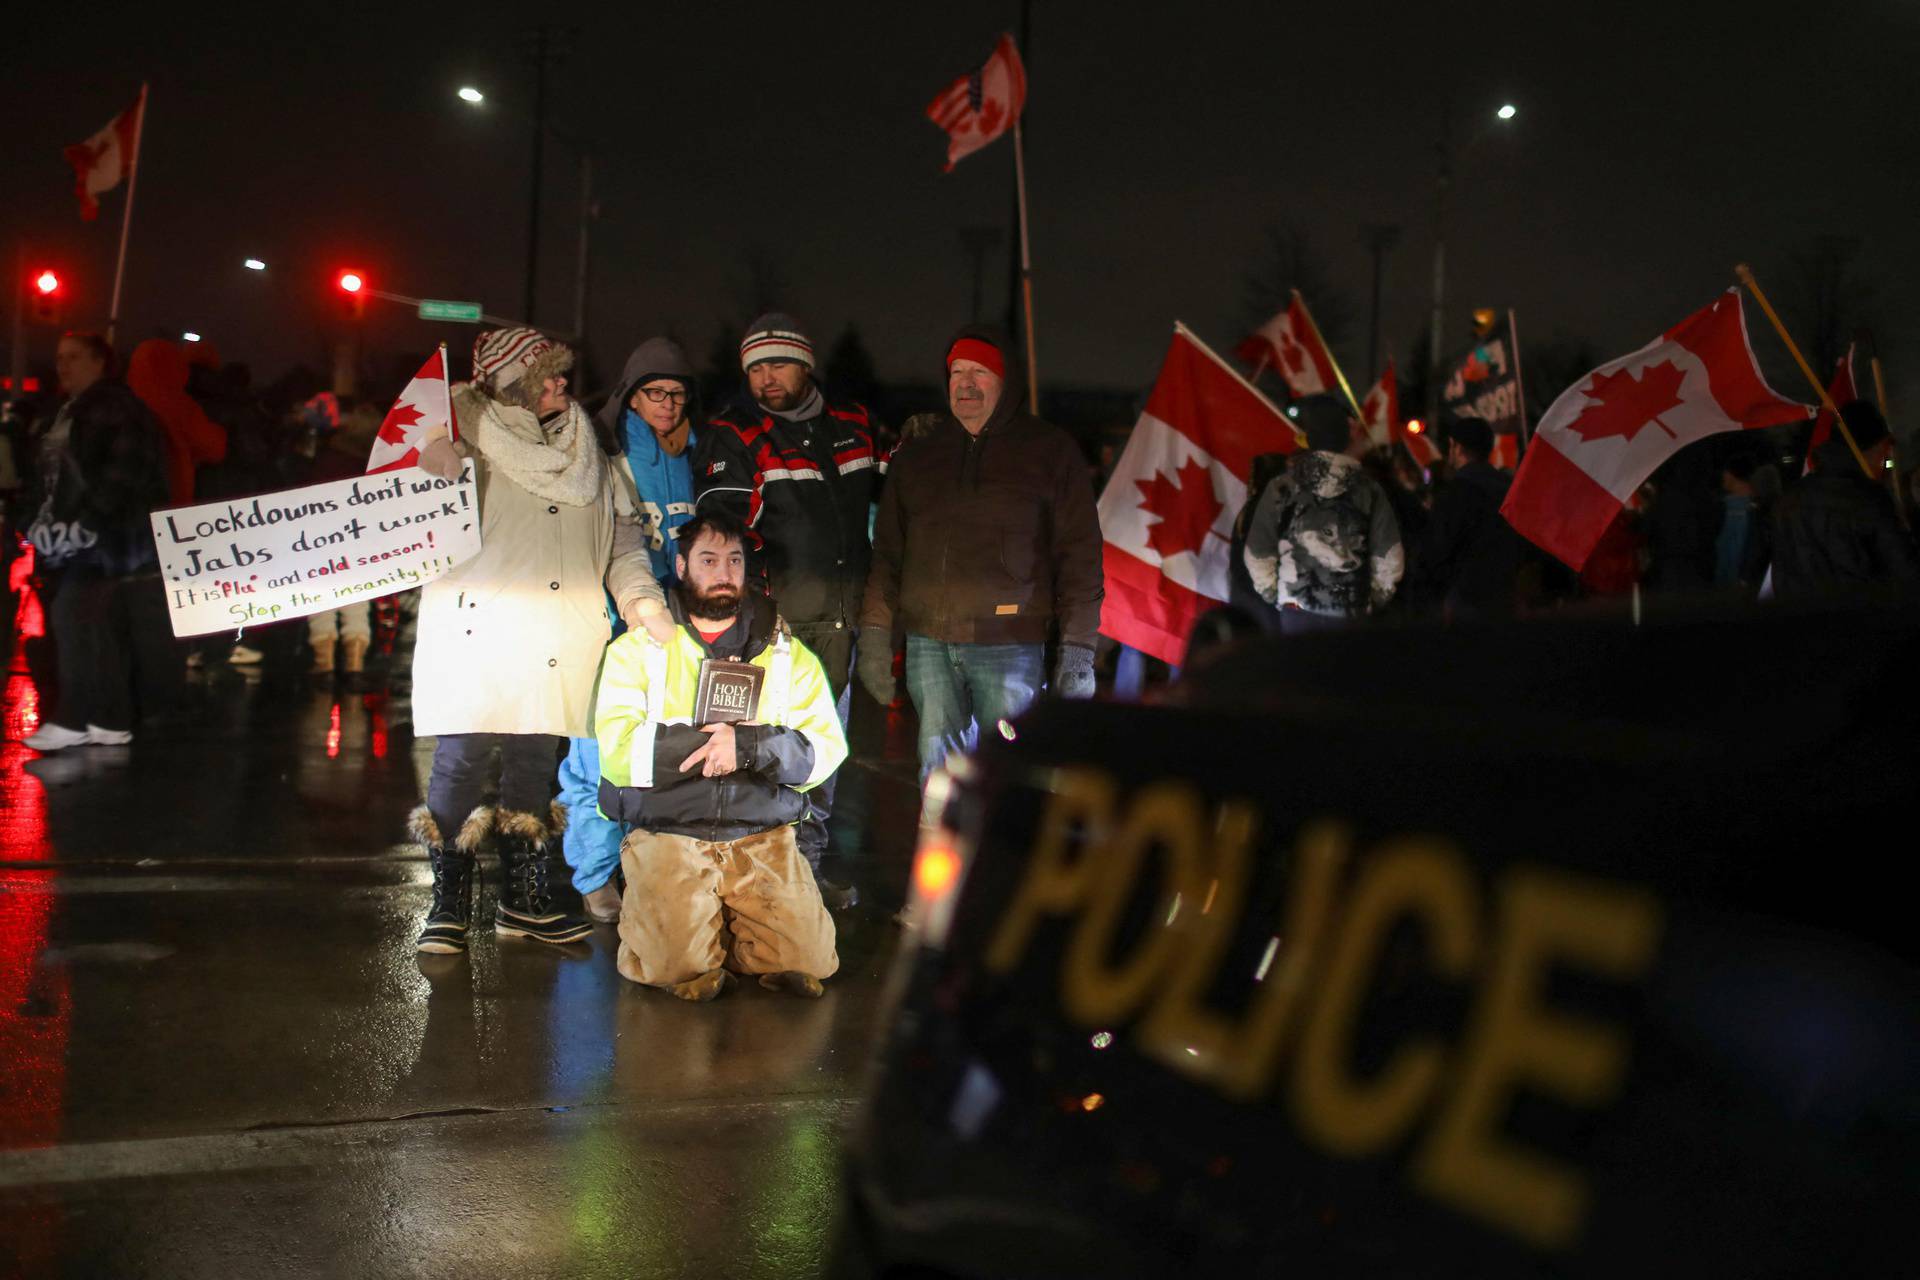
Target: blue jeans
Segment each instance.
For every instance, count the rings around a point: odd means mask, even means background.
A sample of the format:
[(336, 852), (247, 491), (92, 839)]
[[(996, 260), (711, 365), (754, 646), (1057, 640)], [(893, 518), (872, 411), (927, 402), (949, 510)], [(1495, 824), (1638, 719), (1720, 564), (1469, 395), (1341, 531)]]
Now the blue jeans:
[(909, 634), (905, 654), (905, 681), (919, 718), (918, 746), (922, 780), (941, 764), (949, 753), (971, 751), (976, 745), (980, 725), (992, 726), (1020, 715), (1033, 701), (1043, 681), (1044, 647), (1040, 644), (949, 644)]
[(620, 865), (620, 847), (624, 834), (623, 826), (602, 816), (596, 804), (601, 773), (597, 740), (591, 737), (570, 739), (569, 750), (559, 769), (560, 802), (567, 808), (568, 824), (563, 839), (563, 854), (573, 873), (573, 886), (583, 894), (607, 884)]

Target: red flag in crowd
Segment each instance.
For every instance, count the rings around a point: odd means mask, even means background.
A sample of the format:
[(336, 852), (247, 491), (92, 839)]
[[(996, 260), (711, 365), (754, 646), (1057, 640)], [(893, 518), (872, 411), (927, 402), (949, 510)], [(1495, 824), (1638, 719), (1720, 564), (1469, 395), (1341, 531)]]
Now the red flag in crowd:
[(1400, 419), (1395, 366), (1390, 358), (1378, 381), (1361, 401), (1361, 416), (1371, 438), (1375, 444), (1386, 444), (1395, 439), (1400, 425)]
[(1442, 453), (1433, 435), (1431, 424), (1416, 420), (1401, 423), (1395, 428), (1393, 439), (1407, 448), (1409, 454), (1422, 469), (1430, 469), (1441, 460)]
[(446, 426), (451, 436), (458, 437), (453, 420), (444, 344), (425, 362), (403, 390), (382, 421), (370, 452), (366, 469), (368, 473), (389, 471), (417, 465), (426, 432), (436, 426)]
[(1235, 355), (1259, 368), (1271, 365), (1276, 369), (1295, 397), (1334, 391), (1338, 387), (1332, 359), (1319, 337), (1302, 298), (1296, 289), (1287, 308), (1274, 316), (1236, 348)]
[(1147, 404), (1099, 501), (1106, 585), (1101, 632), (1173, 665), (1183, 661), (1190, 629), (1202, 614), (1227, 600), (1229, 541), (1234, 520), (1247, 499), (1250, 470), (1256, 455), (1295, 451), (1295, 429), (1283, 414), (1188, 330), (1178, 324)]
[(1026, 75), (1013, 37), (1003, 34), (991, 55), (979, 69), (956, 80), (926, 107), (926, 116), (950, 135), (945, 171), (952, 171), (957, 161), (987, 145), (1007, 131), (1020, 116), (1026, 98)]
[(98, 217), (98, 196), (116, 186), (131, 175), (137, 154), (139, 134), (146, 98), (144, 86), (135, 103), (85, 142), (66, 147), (63, 154), (75, 172), (75, 187), (82, 219), (90, 221)]
[[(1847, 352), (1837, 364), (1835, 373), (1828, 389), (1829, 398), (1835, 406), (1842, 406), (1859, 397), (1855, 363), (1856, 351), (1851, 343)], [(1803, 467), (1803, 474), (1812, 471), (1814, 452), (1832, 436), (1834, 427), (1834, 414), (1823, 405), (1817, 414)]]
[(1785, 424), (1810, 417), (1810, 407), (1783, 399), (1766, 385), (1749, 345), (1739, 294), (1732, 290), (1636, 352), (1601, 366), (1558, 397), (1540, 422), (1501, 511), (1513, 528), (1579, 571), (1623, 505), (1660, 464), (1685, 445), (1713, 434)]

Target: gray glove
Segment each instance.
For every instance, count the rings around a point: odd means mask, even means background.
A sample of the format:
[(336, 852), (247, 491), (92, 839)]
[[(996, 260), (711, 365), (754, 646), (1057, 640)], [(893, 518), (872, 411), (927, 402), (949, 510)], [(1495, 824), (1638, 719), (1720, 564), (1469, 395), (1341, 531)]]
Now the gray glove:
[(1063, 698), (1081, 700), (1093, 698), (1096, 686), (1093, 667), (1094, 651), (1082, 646), (1063, 644), (1059, 649), (1051, 682), (1053, 694)]
[(893, 673), (893, 650), (891, 633), (879, 627), (863, 627), (859, 632), (857, 644), (856, 670), (862, 684), (883, 707), (891, 706), (898, 696), (898, 683)]
[(420, 453), (417, 465), (431, 474), (449, 482), (457, 482), (462, 474), (463, 460), (451, 442), (443, 437), (429, 443)]

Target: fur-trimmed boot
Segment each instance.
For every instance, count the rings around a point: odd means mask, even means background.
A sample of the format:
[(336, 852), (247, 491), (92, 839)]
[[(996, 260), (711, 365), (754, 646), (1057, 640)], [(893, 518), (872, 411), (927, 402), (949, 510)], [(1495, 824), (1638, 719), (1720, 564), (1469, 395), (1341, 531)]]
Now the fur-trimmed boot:
[(416, 944), (419, 952), (431, 954), (456, 954), (465, 952), (472, 911), (475, 856), (494, 823), (491, 808), (478, 808), (466, 819), (451, 845), (446, 843), (427, 807), (419, 806), (409, 816), (409, 834), (427, 856), (433, 873), (433, 894), (428, 916)]
[(495, 919), (495, 933), (557, 944), (579, 942), (591, 933), (591, 922), (570, 908), (572, 895), (567, 868), (560, 850), (560, 839), (565, 827), (565, 810), (556, 804), (545, 822), (538, 815), (506, 810), (499, 811), (497, 824), (504, 879)]

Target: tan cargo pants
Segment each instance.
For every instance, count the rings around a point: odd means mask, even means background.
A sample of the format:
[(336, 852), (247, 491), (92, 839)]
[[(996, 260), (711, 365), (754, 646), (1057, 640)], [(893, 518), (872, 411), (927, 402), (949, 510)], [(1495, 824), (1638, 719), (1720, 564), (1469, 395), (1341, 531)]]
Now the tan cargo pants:
[(729, 842), (706, 842), (689, 837), (635, 830), (621, 843), (621, 861), (626, 883), (621, 908), (617, 965), (622, 976), (641, 984), (667, 987), (723, 966), (737, 973), (751, 975), (795, 971), (824, 980), (837, 970), (836, 929), (789, 825)]

